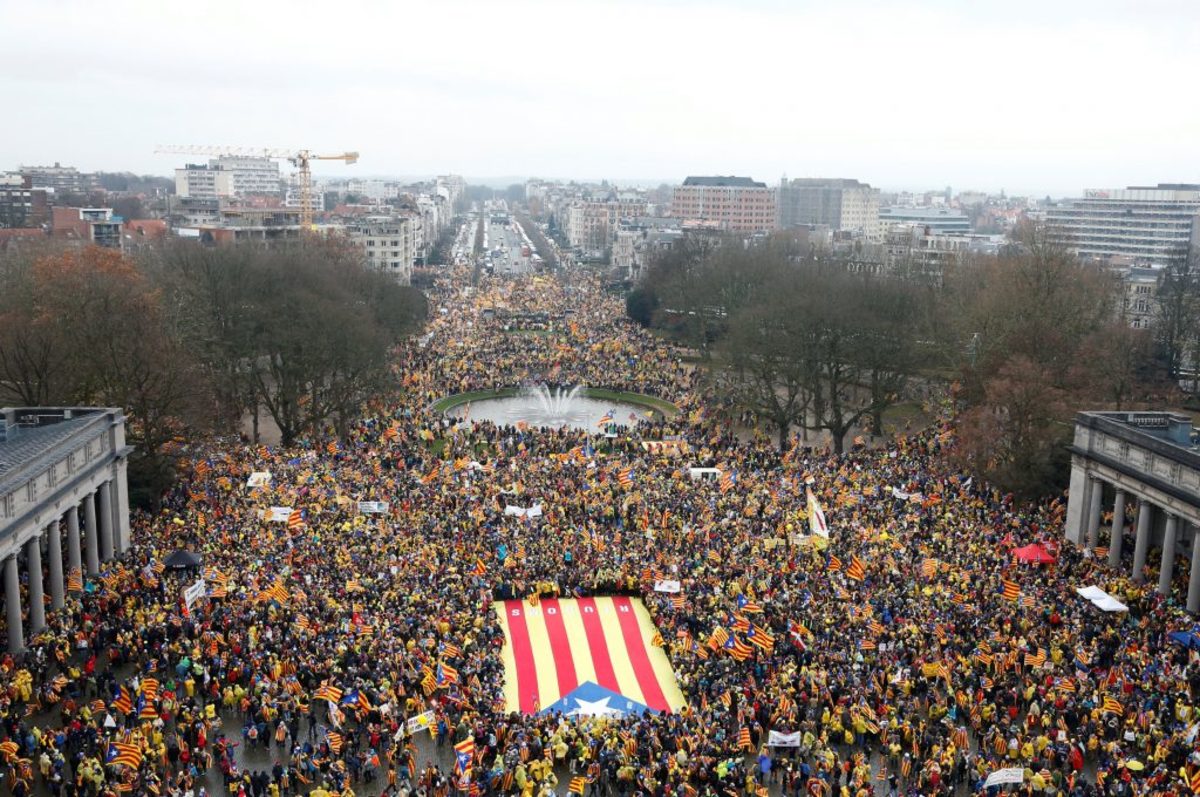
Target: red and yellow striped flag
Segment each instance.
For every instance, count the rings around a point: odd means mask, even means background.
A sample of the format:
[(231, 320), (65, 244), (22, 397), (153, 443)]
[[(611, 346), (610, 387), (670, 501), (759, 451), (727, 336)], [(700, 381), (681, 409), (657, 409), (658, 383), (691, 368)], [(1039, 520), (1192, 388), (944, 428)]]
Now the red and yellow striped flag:
[(677, 711), (685, 705), (665, 650), (651, 643), (657, 630), (640, 600), (622, 596), (569, 599), (542, 597), (537, 606), (529, 606), (526, 601), (512, 600), (493, 603), (506, 637), (504, 691), (506, 710), (535, 714), (538, 708), (566, 704), (565, 712), (579, 707), (565, 699), (579, 688), (581, 696), (595, 685), (655, 711)]

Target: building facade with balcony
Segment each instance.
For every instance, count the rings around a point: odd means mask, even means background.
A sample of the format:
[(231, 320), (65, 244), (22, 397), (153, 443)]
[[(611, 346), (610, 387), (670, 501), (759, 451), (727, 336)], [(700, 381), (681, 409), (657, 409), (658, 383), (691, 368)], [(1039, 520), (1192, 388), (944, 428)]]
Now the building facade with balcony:
[(418, 255), (421, 239), (419, 218), (401, 215), (389, 217), (368, 217), (346, 225), (346, 232), (350, 240), (363, 251), (366, 265), (372, 269), (389, 275), (402, 284), (410, 284), (413, 264)]
[(566, 208), (566, 235), (571, 246), (587, 251), (601, 251), (615, 243), (620, 221), (645, 215), (646, 207), (645, 202), (635, 195), (625, 196), (613, 195), (605, 198), (583, 198), (572, 201)]
[(92, 244), (106, 248), (119, 249), (123, 248), (122, 219), (114, 214), (111, 208), (52, 207), (51, 235)]

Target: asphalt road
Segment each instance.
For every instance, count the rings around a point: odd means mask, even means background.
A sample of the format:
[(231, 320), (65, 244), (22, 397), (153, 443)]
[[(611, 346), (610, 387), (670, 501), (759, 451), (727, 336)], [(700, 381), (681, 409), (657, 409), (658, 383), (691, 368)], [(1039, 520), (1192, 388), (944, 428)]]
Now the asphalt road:
[(499, 275), (518, 275), (532, 272), (532, 265), (530, 259), (522, 255), (523, 240), (520, 233), (514, 229), (515, 223), (499, 224), (489, 221), (488, 236), (488, 245), (491, 250), (495, 273)]

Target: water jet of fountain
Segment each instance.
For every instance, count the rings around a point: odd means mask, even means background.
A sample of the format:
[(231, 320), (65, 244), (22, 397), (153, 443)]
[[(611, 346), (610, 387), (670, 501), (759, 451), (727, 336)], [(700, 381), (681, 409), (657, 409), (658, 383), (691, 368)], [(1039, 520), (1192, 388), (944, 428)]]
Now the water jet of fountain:
[(576, 385), (565, 391), (562, 387), (556, 387), (552, 393), (550, 388), (544, 382), (522, 390), (521, 395), (535, 399), (545, 421), (552, 423), (561, 423), (573, 418), (575, 400), (583, 390), (582, 385)]

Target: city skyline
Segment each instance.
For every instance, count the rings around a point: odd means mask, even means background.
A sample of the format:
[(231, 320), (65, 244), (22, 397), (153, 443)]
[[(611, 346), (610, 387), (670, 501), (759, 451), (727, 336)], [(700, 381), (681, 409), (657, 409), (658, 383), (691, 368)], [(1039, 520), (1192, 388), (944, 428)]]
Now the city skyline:
[(362, 153), (358, 166), (316, 165), (315, 176), (373, 177), (454, 172), (482, 180), (514, 175), (629, 183), (678, 182), (690, 174), (740, 174), (775, 185), (781, 176), (853, 176), (886, 190), (972, 189), (1013, 194), (1071, 196), (1085, 188), (1200, 181), (1200, 157), (1190, 143), (1200, 131), (1200, 110), (1182, 100), (1181, 76), (1200, 71), (1200, 9), (1187, 2), (1017, 2), (987, 10), (939, 0), (911, 4), (750, 2), (550, 3), (528, 0), (499, 6), (469, 2), (414, 6), (348, 3), (337, 12), (310, 3), (161, 7), (119, 0), (99, 14), (83, 4), (9, 7), (0, 44), (11, 57), (0, 87), (22, 120), (0, 133), (6, 168), (58, 161), (85, 169), (169, 175), (185, 158), (153, 153), (158, 144), (285, 146)]

